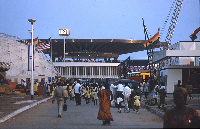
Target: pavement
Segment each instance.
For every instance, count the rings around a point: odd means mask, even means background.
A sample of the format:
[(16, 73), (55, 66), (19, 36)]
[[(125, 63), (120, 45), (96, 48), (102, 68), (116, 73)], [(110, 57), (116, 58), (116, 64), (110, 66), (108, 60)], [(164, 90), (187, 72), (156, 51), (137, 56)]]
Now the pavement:
[(0, 123), (0, 128), (5, 129), (49, 129), (47, 128), (54, 129), (105, 129), (117, 129), (144, 128), (151, 128), (153, 129), (158, 128), (162, 128), (163, 126), (163, 120), (159, 117), (151, 113), (144, 108), (140, 107), (138, 113), (132, 110), (128, 113), (124, 112), (123, 108), (121, 113), (118, 112), (118, 108), (114, 107), (111, 106), (110, 108), (113, 119), (114, 119), (109, 126), (102, 125), (102, 121), (97, 119), (97, 117), (99, 109), (99, 103), (98, 101), (96, 106), (91, 100), (89, 104), (86, 104), (85, 100), (81, 98), (81, 105), (76, 105), (75, 101), (69, 100), (67, 100), (67, 111), (62, 111), (62, 117), (58, 119), (58, 107), (57, 103), (52, 104), (51, 99), (46, 102), (42, 103), (41, 103), (33, 108), (31, 108), (21, 113), (2, 123)]
[(35, 100), (26, 100), (25, 102), (25, 100), (14, 103), (13, 104), (28, 103), (30, 103), (26, 105), (28, 106), (21, 107), (18, 109), (14, 111), (7, 115), (0, 118), (0, 123), (2, 123), (17, 115), (22, 112), (34, 107), (41, 103), (45, 102), (52, 98), (52, 96), (50, 97), (48, 97), (39, 101)]
[[(141, 105), (141, 106), (145, 108), (152, 113), (162, 118), (163, 118), (164, 115), (167, 110), (174, 107), (175, 106), (173, 100), (173, 94), (167, 94), (167, 96), (165, 100), (166, 105), (165, 103), (164, 107), (160, 106), (161, 107), (157, 106), (159, 105), (160, 102), (158, 98), (158, 103), (157, 105), (155, 105), (155, 101), (153, 101), (152, 98), (153, 100), (153, 96), (152, 93), (150, 93), (147, 98), (148, 99), (144, 99), (144, 95), (142, 96)], [(189, 98), (189, 95), (187, 98), (186, 106), (187, 106), (191, 107), (195, 109), (199, 112), (199, 117), (200, 115), (200, 94), (192, 94), (193, 98)], [(150, 103), (150, 100), (152, 100), (152, 103)]]
[[(165, 113), (166, 110), (172, 108), (174, 105), (173, 101), (173, 97), (172, 94), (167, 94), (166, 101), (166, 105), (164, 105), (164, 108), (158, 108), (158, 105), (154, 105), (153, 101), (151, 104), (147, 102), (152, 99), (152, 97), (151, 93), (149, 94), (147, 99), (144, 99), (144, 95), (142, 95), (141, 104), (142, 107), (147, 109), (147, 110), (153, 114), (154, 114), (162, 118)], [(53, 97), (49, 97), (44, 99), (43, 99), (39, 101), (30, 103), (30, 104), (15, 111), (9, 114), (8, 115), (1, 118), (0, 119), (0, 123), (2, 123), (17, 115), (22, 112), (31, 108), (35, 107), (37, 105), (47, 101)], [(193, 98), (191, 100), (188, 96), (187, 102), (187, 106), (189, 106), (195, 108), (199, 113), (200, 115), (200, 94), (192, 94)], [(159, 100), (158, 98), (158, 102), (159, 104)]]

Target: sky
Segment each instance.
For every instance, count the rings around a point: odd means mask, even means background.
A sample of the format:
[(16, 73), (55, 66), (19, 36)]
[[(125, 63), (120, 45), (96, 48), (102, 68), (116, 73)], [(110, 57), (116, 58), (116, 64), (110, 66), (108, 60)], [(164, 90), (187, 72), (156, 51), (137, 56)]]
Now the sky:
[[(169, 19), (159, 41), (164, 42), (167, 34), (173, 11), (169, 12), (172, 6), (174, 0), (0, 0), (0, 33), (3, 33), (16, 36), (22, 39), (30, 39), (32, 35), (28, 32), (31, 30), (31, 25), (28, 21), (28, 19), (36, 19), (36, 21), (33, 25), (34, 29), (34, 38), (48, 39), (50, 37), (53, 39), (62, 39), (63, 37), (59, 36), (59, 29), (70, 29), (70, 36), (67, 38), (76, 39), (126, 39), (145, 40), (142, 17), (148, 30), (149, 36), (152, 36), (157, 33), (158, 29), (163, 27), (168, 15), (169, 15)], [(189, 37), (200, 25), (200, 0), (183, 0), (183, 2), (178, 19), (172, 39), (171, 44), (181, 41), (192, 41)], [(137, 52), (120, 55), (118, 59), (123, 60), (127, 59), (129, 56), (133, 59), (147, 59), (147, 51), (140, 51), (142, 52)]]

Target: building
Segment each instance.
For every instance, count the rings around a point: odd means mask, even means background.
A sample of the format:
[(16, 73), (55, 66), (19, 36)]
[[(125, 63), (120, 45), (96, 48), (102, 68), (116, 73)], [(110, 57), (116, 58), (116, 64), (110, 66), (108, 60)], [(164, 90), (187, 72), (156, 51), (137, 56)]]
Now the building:
[[(27, 81), (30, 80), (31, 76), (31, 70), (28, 70), (28, 62), (27, 64), (28, 56), (28, 45), (24, 45), (26, 44), (23, 42), (19, 42), (19, 40), (17, 37), (1, 33), (0, 38), (0, 54), (1, 54), (0, 58), (0, 62), (3, 62), (11, 67), (10, 68), (8, 71), (5, 71), (4, 76), (12, 82), (17, 82), (15, 83), (21, 84), (22, 79), (23, 80)], [(34, 55), (34, 69), (33, 76), (35, 81), (41, 82), (41, 80), (45, 81), (45, 82), (49, 80), (54, 80), (54, 79), (57, 74), (57, 70), (56, 68), (51, 61), (51, 59), (47, 57), (44, 53), (40, 52), (35, 52)]]
[(167, 93), (173, 93), (174, 89), (175, 89), (178, 82), (178, 80), (180, 80), (183, 87), (185, 87), (190, 84), (193, 85), (193, 91), (196, 93), (200, 93), (199, 87), (200, 85), (199, 77), (200, 73), (200, 64), (199, 60), (200, 54), (200, 43), (198, 40), (197, 42), (193, 41), (194, 42), (188, 41), (181, 41), (177, 43), (171, 46), (170, 46), (169, 50), (166, 50), (154, 51), (153, 59), (153, 63), (155, 63), (160, 67), (159, 72), (160, 70), (160, 82), (167, 87), (166, 88)]
[[(118, 60), (119, 55), (124, 54), (146, 50), (143, 44), (144, 40), (120, 39), (57, 39), (50, 39), (51, 48), (41, 51), (35, 51), (34, 58), (34, 80), (40, 82), (43, 78), (43, 81), (54, 81), (56, 76), (60, 76), (65, 78), (82, 79), (90, 79), (94, 82), (95, 80), (102, 79), (107, 79), (111, 78), (116, 79), (119, 77), (118, 69), (118, 65), (122, 62)], [(10, 65), (10, 69), (5, 72), (6, 77), (12, 81), (20, 83), (21, 79), (26, 80), (30, 79), (31, 71), (28, 71), (27, 60), (28, 62), (28, 46), (24, 43), (32, 41), (29, 39), (23, 40), (15, 36), (12, 36), (7, 34), (1, 33), (0, 38), (1, 51), (1, 55), (0, 62), (4, 62)], [(37, 44), (40, 44), (48, 39), (39, 39)], [(154, 47), (160, 47), (160, 43), (156, 46)]]

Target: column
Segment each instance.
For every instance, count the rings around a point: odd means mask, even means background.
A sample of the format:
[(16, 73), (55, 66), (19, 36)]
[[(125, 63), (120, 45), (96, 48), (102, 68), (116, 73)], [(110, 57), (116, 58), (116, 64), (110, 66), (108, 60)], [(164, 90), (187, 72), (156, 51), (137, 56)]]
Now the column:
[[(106, 66), (107, 75), (105, 76), (109, 76), (110, 71), (109, 67), (111, 66)], [(107, 72), (107, 70), (108, 70), (108, 71)]]
[(83, 72), (82, 73), (83, 77), (85, 74), (84, 69), (84, 65), (82, 68)]
[(101, 73), (100, 69), (100, 65), (99, 68), (99, 78), (100, 76), (100, 71)]
[(66, 76), (68, 76), (68, 67), (66, 65)]
[(78, 69), (77, 74), (80, 75), (79, 71), (80, 67), (81, 66), (77, 66)]
[(86, 73), (86, 67), (84, 67), (85, 71), (85, 78), (87, 74)]
[(71, 73), (70, 75), (71, 71), (71, 66), (69, 66), (69, 76), (71, 76)]
[(77, 65), (75, 71), (75, 76), (77, 76)]
[(114, 66), (112, 66), (112, 77), (114, 74)]
[(112, 66), (110, 66), (110, 76), (112, 76)]
[(92, 78), (94, 74), (93, 75), (94, 67), (93, 66), (91, 67), (92, 71)]

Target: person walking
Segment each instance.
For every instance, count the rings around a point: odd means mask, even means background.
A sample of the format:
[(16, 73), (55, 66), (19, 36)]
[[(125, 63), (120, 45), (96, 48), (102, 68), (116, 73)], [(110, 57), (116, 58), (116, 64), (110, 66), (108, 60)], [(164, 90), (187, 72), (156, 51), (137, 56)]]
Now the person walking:
[(110, 87), (110, 91), (112, 92), (111, 96), (112, 100), (116, 101), (114, 100), (118, 99), (116, 97), (116, 86), (115, 85), (116, 81), (112, 83)]
[(73, 84), (71, 91), (71, 100), (74, 101), (75, 95), (74, 85)]
[(136, 108), (134, 104), (135, 100), (134, 96), (135, 97), (137, 93), (137, 87), (133, 87), (133, 89), (131, 89), (131, 93), (129, 99), (129, 105), (128, 103), (129, 109), (133, 109), (134, 112)]
[(85, 98), (86, 104), (90, 103), (91, 94), (91, 90), (89, 86), (87, 86), (86, 90), (86, 94)]
[(74, 86), (74, 90), (75, 94), (76, 105), (81, 105), (81, 92), (80, 94), (81, 90), (80, 80), (77, 80), (77, 84)]
[(54, 92), (52, 103), (54, 103), (56, 98), (58, 106), (58, 117), (61, 117), (61, 113), (64, 100), (65, 101), (67, 101), (63, 98), (65, 98), (65, 94), (64, 89), (62, 86), (61, 82), (58, 82), (58, 86), (56, 88)]
[(110, 125), (110, 121), (114, 121), (112, 116), (110, 110), (111, 103), (110, 98), (111, 93), (107, 90), (108, 88), (109, 87), (105, 87), (105, 89), (103, 85), (102, 88), (99, 92), (98, 94), (99, 96), (99, 109), (97, 119), (102, 120), (103, 122), (102, 126), (103, 125)]
[(174, 90), (173, 95), (174, 102), (176, 106), (174, 108), (167, 110), (163, 117), (164, 121), (163, 124), (163, 128), (198, 128), (200, 127), (199, 114), (194, 108), (189, 107), (185, 105), (187, 96), (187, 91), (186, 89), (182, 87), (179, 87)]
[(119, 84), (117, 86), (117, 93), (116, 91), (117, 97), (118, 111), (120, 114), (121, 112), (121, 103), (123, 100), (123, 93), (122, 95), (123, 91), (124, 86), (123, 86), (121, 81), (119, 81)]
[(140, 96), (135, 95), (137, 96), (134, 97), (135, 101), (134, 104), (136, 108), (136, 113), (138, 113), (140, 105), (140, 101), (138, 100), (140, 100)]
[(94, 106), (96, 104), (97, 105), (98, 96), (97, 89), (95, 86), (95, 90), (93, 94), (94, 94)]
[(131, 90), (128, 86), (128, 81), (127, 83), (126, 81), (125, 86), (123, 90), (124, 100), (125, 107), (124, 108), (124, 113), (126, 110), (128, 114), (130, 111), (130, 109), (128, 107), (128, 103), (131, 92)]

